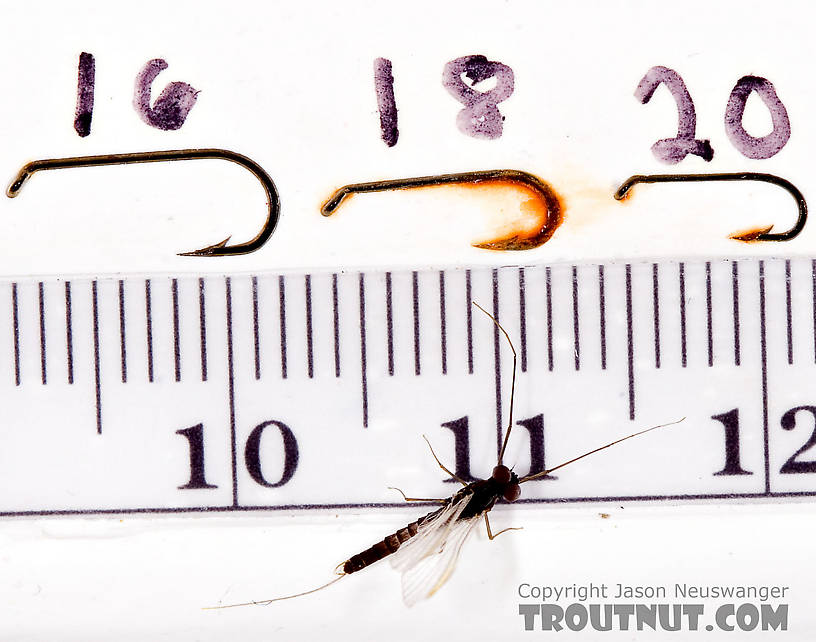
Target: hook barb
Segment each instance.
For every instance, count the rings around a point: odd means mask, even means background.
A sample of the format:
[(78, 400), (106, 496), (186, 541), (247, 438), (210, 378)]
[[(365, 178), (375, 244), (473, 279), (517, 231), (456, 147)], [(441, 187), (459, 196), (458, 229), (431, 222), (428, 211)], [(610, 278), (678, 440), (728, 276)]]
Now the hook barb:
[(535, 175), (519, 170), (485, 170), (478, 171), (378, 181), (345, 185), (334, 192), (321, 208), (321, 214), (327, 217), (333, 215), (347, 197), (356, 193), (366, 193), (455, 184), (485, 185), (494, 184), (508, 184), (528, 190), (537, 202), (538, 223), (532, 233), (514, 233), (508, 236), (474, 244), (477, 248), (493, 250), (526, 250), (539, 247), (549, 240), (563, 219), (561, 201), (550, 185)]
[(790, 229), (783, 232), (775, 233), (770, 232), (772, 225), (748, 231), (732, 234), (730, 238), (746, 242), (751, 241), (789, 241), (796, 237), (803, 229), (807, 220), (807, 203), (800, 190), (788, 180), (772, 174), (751, 172), (699, 174), (670, 174), (634, 175), (625, 180), (614, 194), (614, 198), (619, 201), (626, 199), (630, 195), (630, 191), (637, 183), (694, 182), (757, 181), (769, 183), (785, 189), (795, 199), (798, 210), (798, 216), (796, 222)]
[(250, 158), (229, 150), (211, 148), (209, 149), (189, 149), (117, 154), (37, 160), (28, 163), (21, 168), (5, 192), (10, 199), (16, 197), (29, 178), (37, 171), (59, 169), (141, 163), (210, 159), (225, 160), (238, 164), (253, 174), (263, 187), (267, 196), (268, 213), (267, 218), (260, 232), (250, 241), (233, 245), (227, 245), (230, 237), (220, 242), (196, 250), (179, 253), (180, 256), (225, 256), (251, 253), (261, 248), (271, 236), (278, 222), (280, 211), (280, 202), (278, 192), (271, 178), (261, 166)]

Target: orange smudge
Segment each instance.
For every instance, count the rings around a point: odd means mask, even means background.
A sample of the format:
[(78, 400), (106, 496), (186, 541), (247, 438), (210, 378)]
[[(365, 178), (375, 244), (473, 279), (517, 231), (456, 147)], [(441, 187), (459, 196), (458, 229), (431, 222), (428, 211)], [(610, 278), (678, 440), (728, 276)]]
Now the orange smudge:
[(773, 226), (772, 225), (766, 227), (751, 229), (743, 232), (739, 232), (731, 235), (729, 238), (745, 242), (754, 242), (760, 240), (759, 237), (769, 233)]
[(563, 220), (563, 199), (541, 180), (542, 187), (533, 187), (525, 182), (505, 178), (483, 180), (477, 183), (459, 185), (460, 188), (477, 191), (490, 197), (495, 197), (503, 190), (511, 190), (519, 199), (519, 213), (523, 215), (502, 226), (503, 235), (489, 240), (473, 243), (474, 247), (491, 250), (506, 251), (528, 250), (541, 246), (549, 240)]

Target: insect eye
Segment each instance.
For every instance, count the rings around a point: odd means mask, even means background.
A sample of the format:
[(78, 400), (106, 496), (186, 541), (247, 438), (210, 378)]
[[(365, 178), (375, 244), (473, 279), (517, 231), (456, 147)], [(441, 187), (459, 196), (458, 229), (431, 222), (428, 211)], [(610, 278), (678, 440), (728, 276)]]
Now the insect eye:
[(505, 490), (503, 494), (504, 499), (509, 502), (513, 502), (517, 500), (520, 496), (520, 485), (516, 483), (508, 486)]
[(506, 466), (502, 465), (497, 465), (493, 470), (492, 474), (492, 478), (498, 482), (502, 484), (506, 484), (510, 482), (511, 478), (511, 472)]

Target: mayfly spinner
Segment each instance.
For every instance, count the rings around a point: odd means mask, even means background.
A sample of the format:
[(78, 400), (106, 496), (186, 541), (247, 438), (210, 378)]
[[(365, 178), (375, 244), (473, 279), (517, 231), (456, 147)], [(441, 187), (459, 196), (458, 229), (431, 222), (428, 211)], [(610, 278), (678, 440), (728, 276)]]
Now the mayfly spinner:
[(653, 427), (634, 433), (592, 450), (549, 469), (521, 477), (502, 463), (513, 423), (513, 409), (516, 369), (516, 353), (509, 335), (493, 316), (474, 302), (475, 306), (490, 317), (510, 344), (514, 359), (508, 423), (497, 464), (489, 478), (468, 483), (454, 474), (439, 460), (428, 441), (431, 453), (440, 468), (464, 486), (450, 497), (442, 499), (410, 498), (396, 488), (407, 502), (438, 502), (440, 507), (343, 562), (336, 569), (338, 576), (326, 584), (304, 592), (266, 600), (212, 607), (207, 608), (218, 609), (252, 605), (266, 605), (274, 602), (307, 595), (324, 589), (346, 576), (357, 572), (391, 555), (392, 566), (402, 574), (403, 599), (408, 606), (431, 596), (442, 587), (453, 572), (461, 547), (474, 527), (483, 517), (489, 539), (493, 540), (506, 531), (519, 529), (509, 527), (493, 534), (487, 514), (499, 499), (512, 503), (521, 496), (520, 484), (542, 477), (588, 456), (627, 440), (659, 428), (677, 423), (683, 419)]

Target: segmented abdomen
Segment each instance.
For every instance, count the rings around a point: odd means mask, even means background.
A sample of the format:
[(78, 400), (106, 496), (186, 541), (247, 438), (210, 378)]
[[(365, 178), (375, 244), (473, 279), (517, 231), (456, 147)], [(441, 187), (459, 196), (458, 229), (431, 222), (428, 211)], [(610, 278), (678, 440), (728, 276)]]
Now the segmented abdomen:
[(343, 563), (343, 573), (350, 574), (358, 571), (396, 552), (403, 543), (416, 535), (421, 524), (438, 513), (440, 511), (434, 511), (390, 535), (366, 550), (353, 556)]

